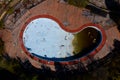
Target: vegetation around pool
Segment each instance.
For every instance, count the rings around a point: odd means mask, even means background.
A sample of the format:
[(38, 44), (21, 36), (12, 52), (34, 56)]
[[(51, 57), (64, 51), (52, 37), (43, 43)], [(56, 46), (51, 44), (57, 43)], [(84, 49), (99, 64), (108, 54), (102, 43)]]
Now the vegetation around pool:
[(75, 6), (80, 7), (86, 7), (88, 3), (88, 0), (67, 0), (68, 3)]

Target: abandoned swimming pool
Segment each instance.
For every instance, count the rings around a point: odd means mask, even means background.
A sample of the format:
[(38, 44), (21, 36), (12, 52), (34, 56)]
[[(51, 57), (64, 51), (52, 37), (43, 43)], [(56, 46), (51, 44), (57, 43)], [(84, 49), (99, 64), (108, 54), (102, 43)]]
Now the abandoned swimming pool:
[(102, 43), (103, 39), (103, 34), (100, 28), (94, 25), (85, 25), (76, 32), (69, 32), (62, 28), (61, 27), (60, 23), (53, 18), (55, 17), (41, 17), (41, 16), (36, 18), (36, 17), (29, 21), (27, 25), (24, 26), (23, 30), (21, 30), (21, 35), (20, 40), (22, 40), (22, 47), (25, 52), (29, 55), (38, 59), (47, 61), (58, 62), (64, 62), (68, 61), (68, 62), (76, 60), (86, 56), (90, 54), (90, 53), (95, 51), (99, 46)]

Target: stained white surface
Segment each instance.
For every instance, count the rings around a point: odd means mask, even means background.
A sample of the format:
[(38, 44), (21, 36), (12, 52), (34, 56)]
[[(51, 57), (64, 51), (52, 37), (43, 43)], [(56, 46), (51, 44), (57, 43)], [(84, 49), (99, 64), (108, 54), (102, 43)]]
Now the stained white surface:
[(62, 29), (61, 28), (58, 23), (52, 20), (53, 19), (43, 18), (40, 18), (36, 19), (29, 23), (26, 28), (23, 34), (23, 41), (26, 48), (29, 48), (28, 52), (29, 51), (31, 53), (37, 54), (37, 55), (45, 57), (45, 56), (49, 58), (53, 58), (53, 57), (57, 58), (61, 58), (68, 57), (73, 55), (72, 52), (73, 52), (72, 41), (74, 37), (73, 34), (67, 32)]

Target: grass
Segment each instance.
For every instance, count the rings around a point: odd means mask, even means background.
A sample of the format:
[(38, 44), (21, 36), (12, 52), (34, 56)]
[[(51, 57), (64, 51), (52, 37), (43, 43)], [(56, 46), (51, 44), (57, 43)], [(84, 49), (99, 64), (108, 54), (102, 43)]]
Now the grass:
[(78, 7), (82, 7), (83, 8), (87, 6), (88, 2), (88, 0), (68, 0), (68, 4), (70, 4)]

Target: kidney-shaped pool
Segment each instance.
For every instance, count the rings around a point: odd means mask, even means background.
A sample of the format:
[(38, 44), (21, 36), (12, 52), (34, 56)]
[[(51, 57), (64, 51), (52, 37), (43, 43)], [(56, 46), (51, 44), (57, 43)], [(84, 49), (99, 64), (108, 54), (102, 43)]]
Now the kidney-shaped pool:
[(28, 20), (27, 24), (25, 24), (21, 31), (20, 36), (20, 40), (22, 43), (22, 47), (23, 49), (27, 54), (32, 56), (38, 59), (45, 60), (45, 61), (60, 62), (66, 62), (73, 61), (79, 59), (88, 55), (92, 52), (94, 52), (95, 49), (98, 48), (101, 43), (102, 43), (103, 39), (102, 35), (103, 35), (102, 31), (97, 26), (93, 25), (82, 26), (78, 31), (74, 32), (70, 32), (66, 31), (63, 27), (64, 27), (58, 20), (51, 16), (48, 17), (44, 16), (36, 16), (38, 17), (34, 17), (29, 20)]

